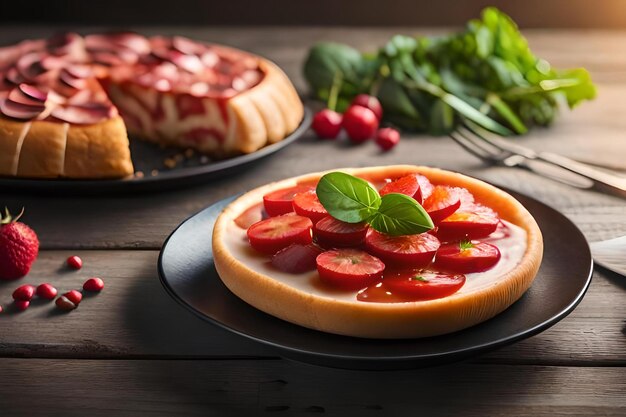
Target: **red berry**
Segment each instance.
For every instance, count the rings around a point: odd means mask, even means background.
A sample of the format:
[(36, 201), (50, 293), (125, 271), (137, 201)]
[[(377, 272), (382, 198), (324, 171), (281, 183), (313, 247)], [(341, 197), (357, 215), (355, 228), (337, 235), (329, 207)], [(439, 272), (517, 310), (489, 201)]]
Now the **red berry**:
[(78, 256), (70, 256), (67, 260), (67, 265), (71, 268), (76, 270), (81, 269), (83, 264), (82, 259)]
[(56, 288), (50, 284), (49, 283), (45, 283), (39, 285), (36, 290), (36, 293), (39, 297), (50, 300), (55, 298), (58, 292)]
[(97, 277), (92, 277), (87, 280), (83, 285), (83, 289), (87, 291), (92, 291), (97, 292), (101, 291), (104, 287), (104, 283), (103, 280)]
[(339, 134), (341, 129), (343, 116), (341, 114), (329, 109), (324, 109), (315, 114), (312, 124), (312, 128), (319, 138), (335, 139)]
[(1, 307), (0, 305), (0, 313), (2, 313), (3, 309), (2, 305)]
[(67, 311), (75, 309), (77, 306), (64, 295), (56, 299), (55, 303), (58, 308), (62, 310)]
[(343, 126), (351, 140), (356, 143), (361, 143), (373, 137), (378, 129), (379, 122), (372, 110), (358, 105), (351, 105), (343, 116)]
[(81, 301), (82, 299), (82, 293), (76, 290), (72, 290), (62, 295), (77, 306)]
[(32, 298), (35, 292), (35, 287), (27, 284), (28, 285), (23, 285), (14, 290), (14, 291), (12, 295), (13, 299), (17, 301), (30, 301)]
[(35, 232), (29, 227), (23, 223), (17, 221), (19, 217), (13, 219), (7, 211), (6, 216), (0, 218), (0, 279), (10, 280), (19, 278), (27, 274), (30, 270), (32, 264), (37, 258), (39, 247), (39, 241)]
[(29, 307), (30, 303), (30, 301), (26, 300), (15, 300), (14, 303), (15, 307), (20, 311), (24, 311), (25, 310)]
[(391, 128), (383, 128), (378, 130), (376, 137), (376, 144), (382, 149), (386, 151), (394, 147), (399, 143), (400, 139), (400, 134), (398, 130)]
[(351, 104), (361, 106), (370, 109), (375, 114), (376, 118), (380, 121), (383, 115), (383, 110), (382, 106), (377, 98), (373, 96), (366, 94), (358, 94), (354, 99)]

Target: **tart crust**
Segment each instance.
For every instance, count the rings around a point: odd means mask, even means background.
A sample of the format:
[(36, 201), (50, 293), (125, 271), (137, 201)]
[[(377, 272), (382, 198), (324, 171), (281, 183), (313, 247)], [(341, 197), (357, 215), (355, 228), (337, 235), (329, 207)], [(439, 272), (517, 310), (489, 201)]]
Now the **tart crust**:
[(252, 269), (230, 251), (225, 241), (226, 234), (239, 214), (260, 201), (263, 195), (271, 191), (295, 185), (296, 183), (317, 181), (325, 172), (305, 175), (265, 185), (246, 193), (226, 207), (215, 223), (213, 235), (213, 253), (216, 269), (223, 282), (235, 295), (256, 308), (281, 319), (309, 328), (336, 334), (367, 338), (415, 338), (441, 335), (467, 328), (487, 320), (503, 311), (520, 298), (533, 282), (542, 260), (543, 246), (541, 231), (531, 214), (513, 197), (501, 190), (482, 181), (457, 173), (429, 167), (402, 165), (338, 170), (367, 178), (395, 178), (414, 173), (425, 175), (434, 184), (443, 184), (468, 188), (477, 201), (493, 209), (504, 219), (524, 229), (527, 237), (526, 251), (518, 265), (488, 287), (466, 293), (459, 293), (435, 300), (399, 303), (373, 303), (339, 300), (302, 291)]

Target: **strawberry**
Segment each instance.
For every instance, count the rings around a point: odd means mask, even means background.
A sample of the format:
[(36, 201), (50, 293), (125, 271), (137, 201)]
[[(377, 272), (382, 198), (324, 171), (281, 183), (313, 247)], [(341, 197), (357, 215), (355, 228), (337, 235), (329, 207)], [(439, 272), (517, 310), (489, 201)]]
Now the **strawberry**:
[(30, 270), (31, 266), (38, 256), (39, 242), (37, 235), (30, 227), (18, 221), (24, 210), (19, 215), (14, 218), (10, 215), (8, 209), (5, 209), (5, 216), (0, 218), (0, 279), (9, 280), (16, 279), (25, 276)]

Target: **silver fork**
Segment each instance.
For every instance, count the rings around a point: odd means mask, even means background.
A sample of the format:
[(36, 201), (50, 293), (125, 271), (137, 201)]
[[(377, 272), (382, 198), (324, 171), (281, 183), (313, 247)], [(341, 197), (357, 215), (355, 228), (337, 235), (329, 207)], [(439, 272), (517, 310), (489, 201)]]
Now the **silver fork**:
[[(626, 177), (613, 174), (573, 160), (557, 154), (546, 152), (539, 152), (508, 141), (467, 120), (462, 126), (450, 134), (450, 137), (466, 150), (480, 159), (491, 164), (513, 167), (521, 167), (536, 172), (572, 186), (587, 189), (594, 189), (626, 198)], [(563, 171), (576, 174), (576, 180), (570, 175), (563, 175)], [(559, 168), (560, 172), (553, 169), (546, 169), (546, 165)]]

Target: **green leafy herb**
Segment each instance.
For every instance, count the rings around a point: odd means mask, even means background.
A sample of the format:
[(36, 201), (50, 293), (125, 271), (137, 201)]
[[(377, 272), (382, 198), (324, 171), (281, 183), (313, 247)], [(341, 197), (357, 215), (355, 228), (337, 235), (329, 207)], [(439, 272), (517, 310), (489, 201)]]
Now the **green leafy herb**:
[(422, 233), (432, 229), (434, 226), (432, 220), (421, 205), (416, 202), (413, 198), (402, 194), (394, 193), (383, 195), (378, 211), (371, 216), (368, 220), (371, 227), (378, 231), (392, 235), (405, 235)]
[(331, 216), (348, 223), (368, 222), (372, 228), (380, 232), (395, 236), (415, 234), (426, 232), (434, 227), (432, 221), (427, 213), (419, 203), (412, 198), (403, 194), (391, 193), (381, 197), (375, 189), (365, 180), (340, 172), (331, 172), (323, 176), (318, 183), (316, 191), (319, 200)]
[(381, 203), (381, 199), (377, 191), (365, 180), (340, 172), (333, 172), (325, 175), (321, 178), (317, 186), (316, 192), (319, 199), (330, 215), (342, 221), (350, 223), (358, 223), (366, 220), (376, 213)]
[(481, 18), (469, 21), (465, 30), (445, 36), (416, 38), (400, 35), (394, 36), (374, 54), (363, 54), (351, 47), (336, 43), (319, 43), (312, 48), (304, 67), (304, 74), (313, 92), (318, 98), (328, 101), (331, 95), (331, 87), (341, 80), (340, 88), (335, 88), (337, 95), (337, 110), (342, 111), (357, 93), (375, 94), (382, 103), (386, 121), (406, 129), (441, 134), (449, 133), (465, 120), (470, 120), (487, 129), (503, 135), (524, 134), (534, 125), (549, 125), (556, 117), (559, 103), (567, 104), (570, 108), (595, 97), (596, 91), (588, 72), (582, 68), (561, 71), (551, 67), (549, 63), (533, 54), (527, 42), (511, 18), (497, 9), (490, 7), (483, 10)]
[(474, 246), (474, 244), (469, 240), (461, 240), (463, 241), (459, 242), (459, 247), (461, 251), (467, 250), (473, 248)]
[(410, 280), (415, 280), (424, 282), (428, 282), (429, 280), (425, 278), (424, 277), (419, 275), (416, 275), (412, 277), (411, 276)]

